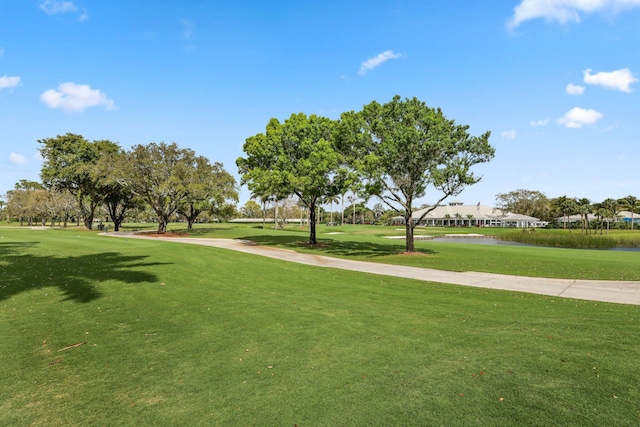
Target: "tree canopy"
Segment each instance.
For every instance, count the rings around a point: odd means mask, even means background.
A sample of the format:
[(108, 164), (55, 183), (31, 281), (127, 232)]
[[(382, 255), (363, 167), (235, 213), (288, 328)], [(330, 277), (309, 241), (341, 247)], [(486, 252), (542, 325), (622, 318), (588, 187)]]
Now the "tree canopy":
[(247, 156), (238, 158), (236, 163), (242, 176), (242, 182), (247, 184), (252, 193), (264, 196), (271, 194), (278, 200), (295, 194), (308, 209), (310, 217), (310, 225), (309, 244), (317, 244), (316, 231), (316, 206), (322, 197), (339, 194), (341, 172), (342, 156), (334, 147), (333, 139), (336, 123), (328, 118), (312, 115), (294, 114), (282, 123), (274, 117), (268, 122), (265, 132), (247, 138), (243, 148)]
[(225, 207), (228, 202), (238, 202), (238, 193), (236, 181), (224, 168), (222, 164), (218, 162), (211, 164), (208, 159), (202, 156), (196, 156), (192, 167), (188, 169), (185, 182), (184, 183), (187, 194), (183, 203), (179, 205), (177, 211), (187, 219), (188, 229), (192, 229), (193, 224), (201, 213), (208, 211), (213, 214), (220, 213)]
[(364, 107), (362, 111), (342, 113), (340, 134), (340, 147), (348, 156), (350, 165), (361, 174), (367, 193), (378, 197), (390, 207), (403, 215), (406, 226), (406, 252), (414, 252), (413, 231), (416, 225), (412, 220), (413, 203), (415, 199), (425, 196), (429, 187), (438, 191), (437, 202), (424, 212), (423, 217), (449, 197), (460, 193), (465, 186), (474, 184), (481, 180), (470, 171), (473, 165), (489, 161), (493, 158), (495, 150), (489, 143), (490, 131), (476, 137), (468, 133), (469, 126), (456, 124), (453, 120), (447, 119), (439, 108), (432, 108), (416, 98), (402, 100), (399, 95), (384, 105), (374, 101)]
[(76, 197), (83, 219), (85, 228), (92, 229), (94, 216), (96, 207), (103, 201), (105, 195), (108, 191), (103, 180), (95, 175), (95, 168), (100, 158), (105, 155), (116, 152), (120, 149), (117, 144), (110, 141), (104, 140), (90, 142), (81, 135), (69, 133), (37, 141), (43, 145), (40, 151), (44, 161), (41, 171), (41, 178), (44, 185), (49, 188), (69, 191)]
[(496, 207), (504, 211), (530, 216), (545, 220), (550, 220), (551, 205), (549, 200), (544, 193), (537, 191), (522, 189), (518, 189), (507, 193), (499, 193), (496, 197)]
[(200, 213), (206, 209), (222, 208), (228, 199), (237, 200), (237, 193), (234, 180), (218, 162), (212, 166), (206, 158), (196, 155), (193, 150), (180, 148), (176, 143), (150, 143), (145, 145), (135, 145), (127, 155), (126, 172), (122, 183), (144, 201), (153, 209), (158, 219), (158, 234), (166, 233), (166, 228), (171, 216), (179, 210), (184, 211), (190, 226)]

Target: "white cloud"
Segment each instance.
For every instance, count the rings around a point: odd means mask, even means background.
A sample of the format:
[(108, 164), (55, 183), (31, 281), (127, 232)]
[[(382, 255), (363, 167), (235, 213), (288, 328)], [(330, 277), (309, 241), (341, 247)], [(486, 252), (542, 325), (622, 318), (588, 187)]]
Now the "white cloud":
[(13, 164), (23, 164), (27, 162), (26, 158), (22, 155), (14, 152), (12, 152), (9, 157), (9, 161)]
[(508, 131), (503, 131), (501, 134), (502, 137), (506, 139), (513, 140), (517, 135), (517, 131), (513, 130), (506, 130)]
[(571, 83), (567, 85), (566, 89), (566, 93), (572, 95), (579, 95), (583, 94), (585, 90), (585, 86), (575, 85)]
[(585, 14), (604, 11), (614, 13), (640, 6), (640, 0), (522, 0), (514, 9), (514, 14), (508, 22), (507, 26), (512, 29), (518, 27), (522, 22), (533, 19), (543, 18), (549, 21), (557, 21), (563, 24), (570, 22), (580, 22), (582, 14)]
[(0, 57), (2, 57), (4, 53), (4, 50), (1, 46), (0, 48)]
[(88, 85), (81, 85), (70, 82), (59, 84), (58, 90), (52, 89), (45, 91), (39, 98), (50, 108), (76, 112), (83, 111), (90, 107), (101, 106), (105, 106), (107, 110), (117, 109), (113, 100), (107, 98), (106, 94), (97, 89), (93, 89)]
[(69, 1), (51, 0), (45, 0), (38, 6), (47, 14), (52, 15), (68, 13), (73, 13), (78, 11), (78, 9), (73, 2)]
[(50, 15), (66, 14), (70, 13), (74, 14), (78, 14), (78, 21), (83, 22), (89, 18), (88, 13), (86, 8), (78, 8), (72, 1), (56, 0), (45, 0), (40, 3), (39, 8), (47, 14)]
[(584, 70), (584, 82), (588, 84), (603, 86), (604, 88), (617, 90), (628, 93), (633, 91), (629, 86), (639, 80), (633, 76), (633, 74), (629, 68), (622, 69), (610, 72), (600, 72), (595, 74), (591, 74), (592, 70), (590, 69)]
[(359, 71), (359, 75), (365, 75), (369, 71), (374, 69), (379, 66), (383, 63), (387, 61), (392, 59), (396, 59), (402, 57), (402, 55), (394, 53), (391, 49), (381, 53), (372, 58), (369, 59), (362, 64)]
[(17, 86), (20, 84), (21, 78), (17, 76), (7, 77), (9, 76), (3, 76), (1, 77), (0, 78), (0, 90), (6, 88), (12, 88)]
[(550, 120), (549, 118), (544, 118), (546, 119), (543, 119), (535, 121), (531, 121), (530, 124), (531, 126), (536, 127), (541, 127), (546, 126), (548, 125)]
[(596, 110), (590, 109), (584, 109), (576, 107), (566, 113), (563, 117), (556, 120), (557, 123), (564, 126), (568, 128), (580, 128), (585, 125), (589, 125), (596, 122), (602, 118), (602, 114)]

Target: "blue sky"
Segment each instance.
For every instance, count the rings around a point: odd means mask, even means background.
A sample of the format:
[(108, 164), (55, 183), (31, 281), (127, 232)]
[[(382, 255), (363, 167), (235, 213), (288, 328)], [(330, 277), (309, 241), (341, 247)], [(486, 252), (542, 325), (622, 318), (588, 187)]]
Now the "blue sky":
[[(10, 0), (0, 3), (0, 195), (21, 179), (39, 180), (38, 140), (72, 131), (90, 140), (109, 139), (125, 147), (152, 142), (174, 142), (222, 164), (237, 177), (235, 162), (247, 137), (263, 131), (271, 116), (283, 120), (297, 112), (337, 118), (341, 112), (360, 109), (374, 99), (384, 104), (396, 94), (420, 99), (458, 123), (469, 125), (474, 136), (489, 130), (496, 155), (493, 161), (474, 170), (484, 178), (456, 198), (467, 203), (493, 205), (496, 194), (522, 188), (544, 192), (548, 196), (586, 197), (595, 202), (631, 194), (640, 197), (639, 153), (640, 141), (640, 0), (463, 0), (441, 1), (394, 0), (344, 1), (238, 1)], [(428, 193), (418, 204), (437, 201), (435, 193)], [(249, 198), (248, 190), (242, 189), (241, 205)]]

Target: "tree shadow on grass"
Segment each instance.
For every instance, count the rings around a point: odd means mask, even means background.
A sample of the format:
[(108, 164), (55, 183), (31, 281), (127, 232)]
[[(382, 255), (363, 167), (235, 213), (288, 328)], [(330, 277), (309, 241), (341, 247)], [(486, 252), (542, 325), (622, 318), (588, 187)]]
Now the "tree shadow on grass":
[(84, 303), (90, 302), (102, 296), (101, 292), (95, 288), (98, 283), (109, 281), (118, 281), (124, 283), (149, 283), (157, 281), (157, 276), (137, 269), (162, 264), (140, 262), (147, 256), (124, 256), (118, 253), (101, 253), (67, 257), (61, 256), (40, 256), (20, 253), (38, 243), (12, 243), (0, 245), (0, 301), (7, 299), (22, 292), (49, 287), (56, 287), (63, 293), (65, 301), (74, 301)]
[[(308, 239), (305, 239), (300, 236), (281, 236), (267, 235), (265, 236), (253, 236), (243, 237), (243, 240), (249, 240), (261, 245), (282, 247), (295, 250), (302, 248), (312, 249), (316, 253), (330, 256), (343, 257), (355, 256), (366, 257), (376, 257), (396, 255), (403, 253), (405, 249), (404, 243), (398, 244), (391, 242), (388, 244), (383, 244), (368, 242), (327, 239), (318, 239), (318, 245), (308, 245)], [(421, 248), (416, 248), (416, 252), (428, 255), (437, 253), (431, 249)]]

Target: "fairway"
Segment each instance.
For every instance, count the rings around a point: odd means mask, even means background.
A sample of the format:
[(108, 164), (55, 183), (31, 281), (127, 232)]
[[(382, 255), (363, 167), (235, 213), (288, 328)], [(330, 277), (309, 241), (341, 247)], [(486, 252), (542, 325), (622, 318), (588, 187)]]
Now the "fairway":
[(113, 239), (78, 230), (0, 230), (0, 354), (0, 425), (327, 425), (633, 425), (640, 418), (637, 345), (640, 340), (640, 307), (573, 300), (430, 283), (306, 266), (213, 248), (147, 240)]

